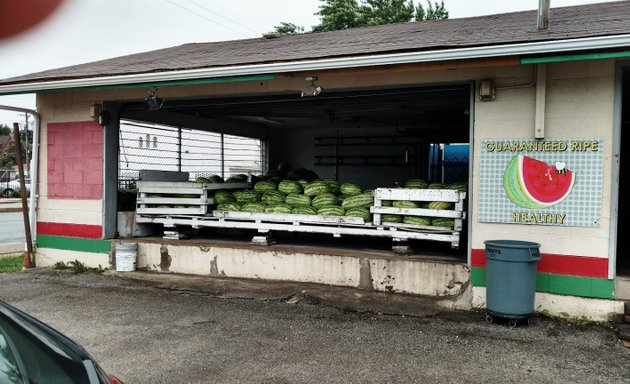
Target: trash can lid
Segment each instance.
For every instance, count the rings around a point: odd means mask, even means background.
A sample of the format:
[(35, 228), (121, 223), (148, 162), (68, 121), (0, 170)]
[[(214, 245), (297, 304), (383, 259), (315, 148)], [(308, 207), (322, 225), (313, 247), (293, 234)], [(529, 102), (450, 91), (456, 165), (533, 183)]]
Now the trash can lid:
[(486, 246), (485, 251), (485, 255), (488, 260), (496, 260), (512, 262), (532, 262), (539, 261), (541, 257), (539, 249), (540, 247), (540, 243), (516, 240), (489, 240), (484, 242)]
[(484, 244), (497, 247), (510, 248), (540, 248), (541, 244), (534, 242), (525, 241), (517, 240), (485, 240)]

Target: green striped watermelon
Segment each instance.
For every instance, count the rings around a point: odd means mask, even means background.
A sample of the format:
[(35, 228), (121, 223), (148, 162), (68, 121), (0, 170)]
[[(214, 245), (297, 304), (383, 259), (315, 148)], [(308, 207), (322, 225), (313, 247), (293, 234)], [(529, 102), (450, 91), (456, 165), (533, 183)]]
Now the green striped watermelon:
[(369, 222), (372, 220), (372, 216), (367, 208), (352, 208), (347, 210), (346, 209), (345, 216), (350, 217), (358, 217), (363, 218), (365, 222)]
[(322, 193), (315, 196), (312, 200), (311, 205), (316, 209), (337, 205), (337, 197), (331, 193)]
[(415, 216), (404, 216), (403, 219), (403, 223), (408, 224), (414, 225), (429, 226), (431, 225), (431, 218), (427, 217)]
[(345, 214), (345, 210), (341, 207), (337, 206), (328, 206), (330, 207), (326, 207), (318, 209), (318, 215), (327, 216), (342, 216)]
[(266, 206), (265, 213), (285, 214), (289, 214), (292, 213), (292, 208), (287, 204), (275, 204), (267, 207)]
[(352, 196), (346, 199), (342, 202), (342, 206), (346, 209), (357, 208), (368, 208), (374, 204), (374, 197), (369, 194), (361, 194), (359, 195)]
[(363, 192), (360, 186), (356, 184), (348, 183), (342, 183), (340, 186), (340, 191), (343, 195), (352, 196), (359, 195)]
[(406, 188), (411, 188), (422, 189), (426, 188), (430, 185), (429, 184), (426, 180), (418, 179), (412, 179), (405, 181), (404, 186)]
[(300, 194), (295, 193), (291, 193), (286, 196), (285, 203), (292, 207), (299, 207), (297, 206), (307, 207), (311, 205), (311, 198), (308, 196)]
[(290, 194), (292, 193), (297, 194), (301, 192), (302, 188), (301, 184), (295, 181), (289, 180), (284, 180), (280, 182), (278, 186), (278, 190), (286, 194)]
[(254, 186), (254, 190), (262, 193), (268, 191), (272, 190), (276, 190), (277, 186), (274, 182), (268, 181), (258, 181)]
[(285, 195), (283, 192), (275, 190), (266, 191), (262, 194), (261, 199), (262, 202), (268, 205), (276, 204), (279, 203), (283, 203), (285, 200)]
[(419, 206), (419, 204), (413, 201), (406, 201), (402, 200), (404, 201), (393, 201), (392, 205), (393, 207), (402, 208), (418, 208)]
[(291, 213), (295, 214), (312, 215), (317, 215), (317, 211), (312, 207), (294, 207), (291, 212)]
[(256, 191), (250, 190), (246, 190), (248, 191), (243, 191), (237, 194), (235, 191), (235, 195), (236, 199), (238, 203), (258, 202), (260, 199), (260, 193)]
[(331, 192), (328, 186), (325, 182), (321, 181), (316, 181), (309, 183), (304, 189), (304, 194), (311, 197), (316, 196), (320, 194), (326, 193), (330, 193)]

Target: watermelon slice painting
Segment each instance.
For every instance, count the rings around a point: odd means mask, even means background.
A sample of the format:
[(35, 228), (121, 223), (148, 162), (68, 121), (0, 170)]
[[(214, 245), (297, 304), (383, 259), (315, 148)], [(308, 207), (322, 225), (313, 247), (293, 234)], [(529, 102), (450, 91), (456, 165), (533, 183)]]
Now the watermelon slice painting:
[(575, 183), (575, 173), (567, 169), (564, 163), (549, 164), (533, 158), (521, 155), (517, 155), (512, 158), (505, 171), (503, 181), (504, 188), (508, 197), (514, 204), (527, 209), (544, 209), (555, 205), (566, 199), (570, 194)]

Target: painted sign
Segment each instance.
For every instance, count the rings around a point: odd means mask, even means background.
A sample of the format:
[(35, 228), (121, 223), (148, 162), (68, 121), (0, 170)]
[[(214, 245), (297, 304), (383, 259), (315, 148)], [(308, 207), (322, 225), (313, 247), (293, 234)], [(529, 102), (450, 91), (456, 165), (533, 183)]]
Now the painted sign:
[(509, 139), (483, 140), (481, 144), (480, 182), (480, 198), (479, 221), (486, 222), (591, 227), (600, 226), (604, 158), (603, 139), (586, 139), (564, 138), (544, 140), (522, 139)]

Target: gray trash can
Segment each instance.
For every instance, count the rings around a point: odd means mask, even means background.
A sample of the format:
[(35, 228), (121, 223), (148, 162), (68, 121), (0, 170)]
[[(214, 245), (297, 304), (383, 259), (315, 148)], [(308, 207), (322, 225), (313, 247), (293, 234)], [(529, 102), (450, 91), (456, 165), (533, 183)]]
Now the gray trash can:
[(528, 319), (534, 312), (534, 308), (536, 281), (536, 262), (541, 260), (540, 249), (540, 244), (532, 242), (513, 240), (489, 240), (484, 242), (487, 263), (486, 274), (486, 303), (487, 321), (492, 322), (494, 317), (509, 319), (510, 325), (516, 326), (518, 319)]

